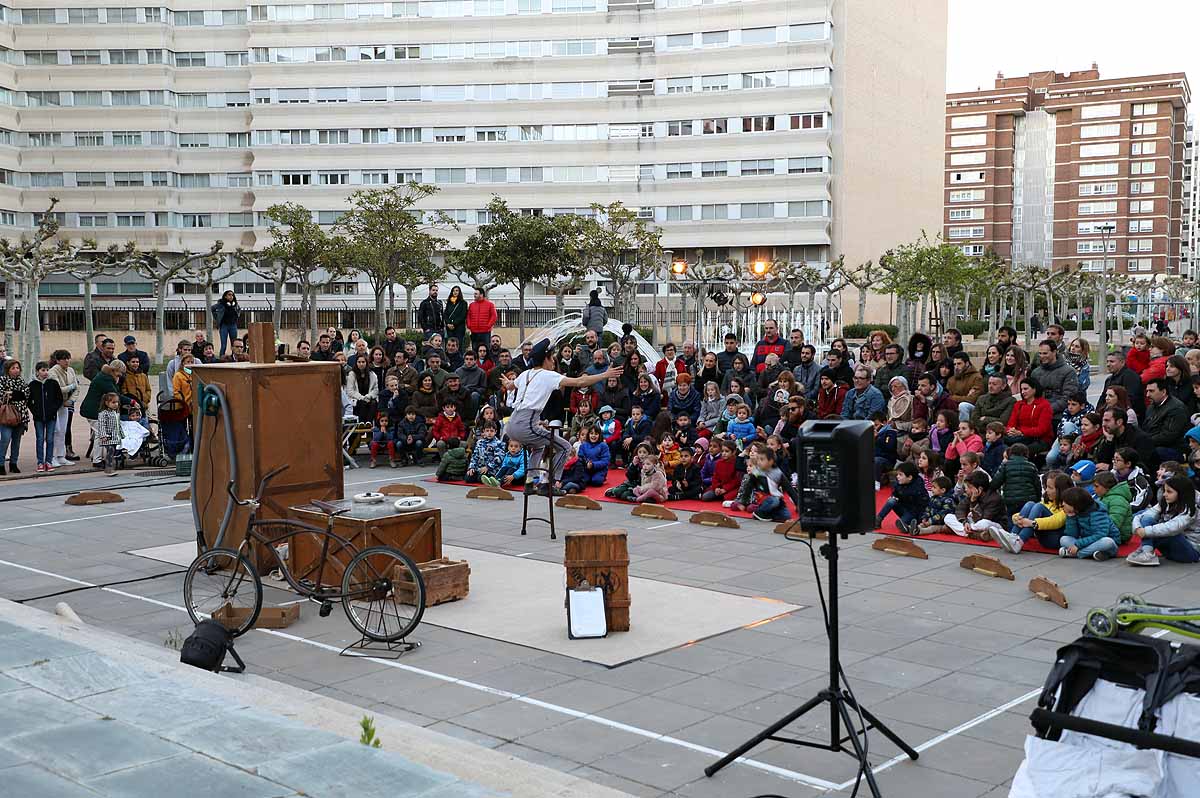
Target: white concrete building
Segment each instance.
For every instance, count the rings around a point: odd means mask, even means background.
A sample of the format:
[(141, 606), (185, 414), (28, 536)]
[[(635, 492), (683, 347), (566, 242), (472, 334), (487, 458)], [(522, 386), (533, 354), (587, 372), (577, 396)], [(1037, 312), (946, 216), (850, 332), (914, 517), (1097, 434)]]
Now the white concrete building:
[[(52, 0), (29, 0), (3, 10), (0, 49), (0, 235), (19, 236), (56, 195), (64, 232), (172, 251), (204, 249), (219, 237), (230, 248), (260, 249), (267, 241), (261, 213), (277, 201), (301, 201), (323, 222), (335, 222), (352, 190), (416, 179), (442, 189), (427, 205), (449, 211), (461, 225), (452, 247), (471, 233), (493, 193), (518, 207), (548, 214), (620, 200), (663, 228), (665, 248), (719, 258), (860, 262), (940, 224), (946, 0), (608, 0), (420, 0), (242, 5), (226, 0), (181, 0), (173, 8), (77, 1), (81, 6), (57, 7)], [(98, 306), (122, 310), (101, 326), (147, 326), (132, 313), (147, 307), (148, 285), (129, 275), (98, 284)], [(57, 278), (42, 289), (49, 328), (73, 326), (67, 309), (79, 306), (80, 285)], [(259, 277), (240, 273), (220, 282), (264, 309), (272, 288)], [(330, 307), (369, 308), (366, 282), (335, 285)], [(198, 307), (197, 286), (179, 285), (173, 305)], [(533, 296), (535, 305), (553, 306), (553, 297)]]

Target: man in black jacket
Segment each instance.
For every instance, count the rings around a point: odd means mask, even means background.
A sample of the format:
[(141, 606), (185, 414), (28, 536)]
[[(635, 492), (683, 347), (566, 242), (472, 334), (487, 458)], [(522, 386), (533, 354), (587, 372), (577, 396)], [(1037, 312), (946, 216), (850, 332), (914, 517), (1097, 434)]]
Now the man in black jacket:
[(726, 333), (724, 337), (724, 349), (716, 354), (719, 369), (723, 373), (732, 369), (733, 358), (740, 353), (738, 338), (734, 333)]
[(426, 341), (434, 334), (444, 334), (444, 325), (443, 304), (438, 298), (438, 284), (431, 284), (428, 290), (428, 296), (420, 303), (418, 311), (418, 321), (424, 333)]
[(1169, 394), (1166, 378), (1152, 379), (1146, 386), (1147, 409), (1144, 430), (1151, 439), (1155, 447), (1155, 454), (1160, 461), (1185, 459), (1179, 454), (1185, 447), (1184, 435), (1190, 427), (1190, 420), (1188, 410), (1180, 401)]
[(385, 329), (385, 339), (381, 345), (385, 352), (386, 358), (389, 365), (394, 364), (395, 355), (398, 350), (403, 350), (404, 346), (404, 340), (398, 336), (395, 328), (390, 326)]
[(125, 348), (117, 357), (127, 365), (130, 358), (135, 357), (139, 358), (139, 362), (143, 364), (143, 371), (148, 371), (150, 362), (148, 354), (138, 348), (136, 338), (131, 335), (126, 335), (123, 340)]
[(1125, 413), (1115, 408), (1108, 408), (1103, 411), (1102, 422), (1102, 438), (1096, 447), (1094, 457), (1098, 470), (1108, 470), (1112, 469), (1113, 455), (1120, 449), (1126, 447), (1132, 448), (1137, 452), (1139, 462), (1148, 473), (1154, 473), (1158, 465), (1153, 442), (1149, 435), (1134, 426), (1127, 425)]
[(317, 346), (310, 351), (310, 361), (325, 362), (334, 360), (334, 353), (332, 350), (332, 340), (327, 333), (322, 333), (318, 339)]
[(1106, 354), (1105, 366), (1109, 374), (1105, 381), (1104, 386), (1105, 391), (1114, 386), (1122, 387), (1126, 390), (1130, 404), (1140, 422), (1145, 420), (1146, 408), (1141, 379), (1138, 374), (1127, 366), (1125, 354), (1119, 349)]

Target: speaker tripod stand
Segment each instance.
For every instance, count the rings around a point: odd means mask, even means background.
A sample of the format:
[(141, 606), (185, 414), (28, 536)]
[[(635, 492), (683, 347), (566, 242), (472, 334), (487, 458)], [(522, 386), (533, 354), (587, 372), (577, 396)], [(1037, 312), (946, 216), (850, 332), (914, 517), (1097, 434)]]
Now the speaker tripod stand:
[[(781, 718), (704, 770), (706, 776), (710, 777), (761, 743), (768, 740), (817, 749), (849, 754), (859, 763), (859, 773), (864, 776), (873, 798), (882, 798), (867, 755), (864, 737), (869, 730), (876, 729), (895, 744), (912, 760), (916, 760), (920, 754), (870, 712), (859, 704), (852, 694), (842, 683), (842, 669), (840, 661), (838, 627), (838, 534), (830, 532), (827, 543), (821, 546), (820, 553), (828, 562), (829, 601), (826, 622), (829, 641), (829, 684), (800, 707)], [(825, 705), (829, 705), (830, 742), (817, 742), (782, 736), (778, 733), (805, 715)], [(863, 728), (857, 730), (853, 721), (855, 714), (863, 721)]]

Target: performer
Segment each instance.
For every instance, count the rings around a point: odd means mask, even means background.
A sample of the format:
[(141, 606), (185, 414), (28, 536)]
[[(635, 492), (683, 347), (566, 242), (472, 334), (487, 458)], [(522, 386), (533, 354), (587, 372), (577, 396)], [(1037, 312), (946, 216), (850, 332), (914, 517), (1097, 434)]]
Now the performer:
[(567, 390), (602, 383), (610, 377), (621, 377), (623, 368), (613, 367), (598, 374), (583, 374), (577, 377), (569, 377), (554, 371), (556, 356), (549, 339), (543, 339), (532, 348), (530, 355), (532, 367), (522, 372), (512, 381), (505, 381), (507, 390), (516, 390), (516, 397), (511, 415), (505, 431), (510, 440), (517, 440), (527, 448), (529, 454), (527, 472), (540, 466), (544, 451), (550, 445), (553, 449), (550, 481), (537, 485), (533, 479), (528, 480), (527, 490), (544, 493), (551, 491), (558, 495), (562, 493), (560, 485), (564, 466), (572, 450), (571, 443), (561, 436), (556, 436), (542, 423), (541, 414), (555, 389)]

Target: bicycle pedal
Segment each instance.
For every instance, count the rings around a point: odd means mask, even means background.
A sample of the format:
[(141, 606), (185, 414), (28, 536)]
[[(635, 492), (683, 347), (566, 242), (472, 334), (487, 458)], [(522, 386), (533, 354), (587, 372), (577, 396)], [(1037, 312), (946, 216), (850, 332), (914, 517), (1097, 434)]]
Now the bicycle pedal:
[(323, 618), (327, 617), (331, 614), (333, 607), (332, 602), (328, 601), (322, 601), (319, 612), (319, 616)]

